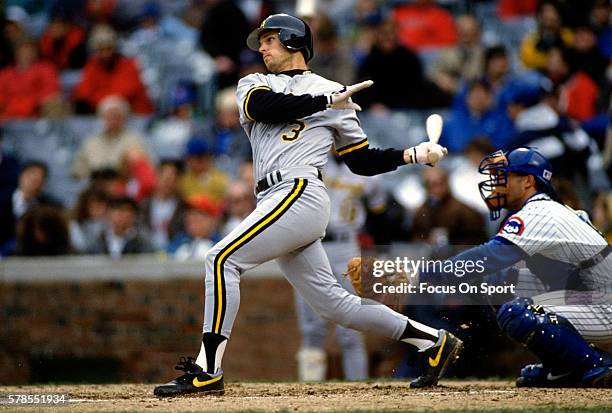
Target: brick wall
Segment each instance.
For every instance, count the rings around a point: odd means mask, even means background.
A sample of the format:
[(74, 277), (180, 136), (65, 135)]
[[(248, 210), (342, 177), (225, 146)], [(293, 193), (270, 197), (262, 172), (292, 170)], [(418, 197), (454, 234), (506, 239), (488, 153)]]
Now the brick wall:
[[(174, 377), (177, 373), (173, 368), (180, 355), (197, 355), (201, 334), (204, 290), (202, 280), (187, 278), (175, 278), (170, 280), (50, 281), (0, 282), (0, 366), (0, 384), (25, 383), (38, 375), (34, 371), (59, 368), (51, 360), (66, 360), (66, 364), (78, 369), (78, 359), (84, 368), (92, 360), (106, 360), (110, 363), (116, 362), (116, 379), (123, 381), (164, 381)], [(294, 355), (300, 343), (294, 313), (291, 287), (283, 278), (255, 278), (242, 281), (241, 310), (236, 321), (233, 335), (227, 346), (224, 369), (231, 380), (253, 379), (286, 380), (294, 379), (296, 369)]]

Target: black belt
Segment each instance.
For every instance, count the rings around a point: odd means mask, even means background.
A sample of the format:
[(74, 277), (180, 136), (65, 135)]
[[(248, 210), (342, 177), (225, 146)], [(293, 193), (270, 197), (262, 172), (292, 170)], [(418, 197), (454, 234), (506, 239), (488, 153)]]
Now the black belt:
[(577, 266), (582, 270), (592, 267), (596, 265), (602, 261), (612, 252), (612, 248), (609, 243), (606, 247), (589, 259), (582, 261)]
[[(266, 176), (257, 182), (255, 189), (256, 194), (257, 194), (268, 189), (274, 185), (282, 181), (283, 180), (281, 172), (278, 170), (271, 173), (266, 174)], [(322, 181), (323, 179), (322, 172), (317, 169), (317, 178)]]

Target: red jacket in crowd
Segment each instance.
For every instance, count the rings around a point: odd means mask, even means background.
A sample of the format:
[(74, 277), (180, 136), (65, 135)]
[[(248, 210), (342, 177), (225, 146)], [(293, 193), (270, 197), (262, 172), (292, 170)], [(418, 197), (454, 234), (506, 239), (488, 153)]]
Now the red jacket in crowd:
[(396, 8), (393, 13), (393, 17), (398, 29), (398, 37), (403, 45), (413, 50), (420, 50), (430, 48), (448, 47), (456, 44), (458, 39), (457, 32), (452, 14), (443, 8), (435, 4), (406, 4)]
[(27, 68), (20, 69), (15, 66), (10, 66), (0, 71), (0, 120), (6, 120), (12, 118), (34, 117), (40, 114), (40, 107), (45, 101), (59, 92), (60, 88), (57, 72), (52, 64), (44, 62), (37, 62)]
[(573, 75), (570, 79), (561, 86), (560, 91), (560, 109), (572, 118), (582, 121), (586, 121), (597, 114), (597, 109), (596, 105), (599, 93), (599, 87), (588, 75), (580, 71)]
[(118, 55), (112, 68), (108, 69), (95, 57), (89, 59), (84, 68), (82, 77), (80, 82), (75, 88), (73, 94), (74, 101), (81, 101), (87, 103), (94, 111), (99, 102), (107, 96), (118, 95), (123, 97), (128, 100), (134, 113), (143, 114), (151, 114), (154, 110), (153, 106), (148, 96), (145, 88), (140, 78), (138, 68), (134, 59)]
[(61, 43), (58, 44), (59, 40), (53, 37), (49, 31), (46, 31), (41, 38), (39, 46), (41, 57), (55, 64), (58, 70), (62, 70), (72, 68), (71, 66), (80, 66), (75, 64), (70, 60), (75, 60), (72, 56), (76, 49), (82, 46), (86, 39), (86, 34), (84, 30), (76, 26), (72, 26), (61, 39)]

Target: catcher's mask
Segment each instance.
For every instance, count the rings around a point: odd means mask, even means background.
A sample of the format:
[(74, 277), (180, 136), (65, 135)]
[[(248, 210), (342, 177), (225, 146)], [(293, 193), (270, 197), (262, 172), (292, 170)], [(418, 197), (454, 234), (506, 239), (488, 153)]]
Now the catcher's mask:
[(491, 219), (496, 220), (500, 217), (501, 211), (507, 204), (508, 161), (504, 152), (500, 150), (484, 157), (481, 162), (478, 169), (480, 174), (488, 175), (488, 179), (484, 180), (479, 183), (479, 191), (489, 210)]
[(550, 163), (537, 149), (529, 147), (519, 147), (508, 152), (498, 151), (484, 157), (479, 166), (479, 173), (488, 175), (488, 179), (479, 183), (480, 194), (489, 208), (491, 220), (500, 218), (501, 210), (507, 206), (507, 194), (508, 174), (512, 173), (523, 176), (530, 175), (534, 176), (538, 191), (548, 194), (552, 199), (557, 200), (557, 195), (551, 184), (552, 170)]

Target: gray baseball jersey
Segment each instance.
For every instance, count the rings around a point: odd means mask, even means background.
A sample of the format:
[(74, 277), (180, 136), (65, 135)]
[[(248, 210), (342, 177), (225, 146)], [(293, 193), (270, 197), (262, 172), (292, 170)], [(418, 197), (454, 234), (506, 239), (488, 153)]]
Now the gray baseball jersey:
[(300, 75), (291, 76), (282, 74), (278, 75), (251, 74), (241, 79), (238, 84), (236, 92), (241, 124), (251, 142), (253, 157), (254, 175), (258, 181), (266, 174), (275, 170), (297, 166), (310, 165), (322, 170), (327, 162), (330, 147), (333, 142), (341, 155), (368, 145), (366, 136), (361, 127), (354, 110), (325, 110), (287, 124), (273, 124), (254, 122), (247, 108), (251, 92), (260, 89), (264, 89), (279, 93), (299, 95), (308, 94), (315, 96), (340, 90), (342, 85), (307, 71)]

